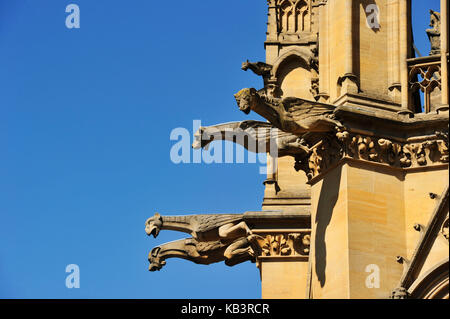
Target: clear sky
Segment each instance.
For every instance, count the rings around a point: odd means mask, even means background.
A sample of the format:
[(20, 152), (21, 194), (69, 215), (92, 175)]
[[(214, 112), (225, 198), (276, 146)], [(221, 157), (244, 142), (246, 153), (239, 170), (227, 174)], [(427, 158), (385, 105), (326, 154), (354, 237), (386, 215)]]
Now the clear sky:
[[(261, 298), (259, 273), (255, 265), (249, 262), (229, 268), (222, 263), (204, 266), (178, 259), (170, 259), (160, 272), (148, 272), (147, 256), (152, 247), (189, 235), (163, 230), (157, 239), (146, 237), (143, 222), (157, 211), (163, 214), (236, 213), (261, 209), (264, 176), (259, 174), (260, 164), (174, 164), (170, 159), (170, 149), (176, 143), (169, 138), (173, 128), (184, 127), (192, 133), (192, 120), (201, 120), (203, 125), (260, 118), (240, 112), (232, 95), (244, 87), (261, 87), (261, 81), (251, 73), (239, 69), (244, 60), (265, 61), (266, 0), (197, 1), (99, 0), (0, 0), (0, 298)], [(425, 1), (413, 0), (413, 21), (415, 42), (423, 56), (429, 53), (429, 44), (425, 31), (429, 22), (428, 8), (439, 10), (439, 0)], [(79, 4), (81, 16), (79, 29), (66, 29), (66, 6), (71, 3)], [(68, 289), (65, 285), (67, 264), (77, 264), (80, 268), (80, 288)]]

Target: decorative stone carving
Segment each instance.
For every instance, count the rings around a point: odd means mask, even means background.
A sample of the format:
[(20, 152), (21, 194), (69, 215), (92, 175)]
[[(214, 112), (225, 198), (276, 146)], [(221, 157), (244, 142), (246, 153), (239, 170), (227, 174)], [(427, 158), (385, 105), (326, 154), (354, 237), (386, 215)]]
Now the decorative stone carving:
[(284, 235), (269, 235), (265, 238), (264, 243), (262, 247), (263, 253), (265, 256), (269, 256), (273, 254), (276, 255), (287, 255), (291, 253), (291, 247), (287, 244), (287, 240)]
[(406, 299), (408, 298), (408, 294), (407, 290), (403, 287), (399, 287), (395, 289), (391, 292), (391, 293), (390, 299)]
[(440, 45), (441, 43), (440, 38), (441, 28), (440, 17), (440, 13), (432, 10), (430, 10), (430, 25), (431, 29), (426, 29), (426, 32), (430, 41), (431, 48), (430, 55), (440, 54)]
[(311, 49), (311, 57), (309, 60), (309, 64), (310, 68), (316, 72), (318, 75), (319, 69), (319, 58), (317, 42)]
[(193, 238), (183, 239), (167, 243), (153, 248), (149, 254), (148, 260), (150, 264), (149, 271), (159, 271), (166, 263), (166, 259), (171, 258), (180, 258), (188, 260), (198, 264), (209, 264), (224, 261), (227, 266), (232, 266), (245, 261), (255, 261), (255, 250), (251, 247), (255, 245), (256, 234), (250, 236), (238, 238), (230, 242), (218, 240), (214, 241), (199, 241)]
[(428, 61), (430, 62), (419, 61), (413, 64), (408, 67), (409, 71), (408, 79), (409, 83), (410, 90), (414, 92), (419, 90), (424, 93), (424, 104), (425, 112), (428, 113), (432, 110), (432, 95), (436, 88), (441, 90), (441, 70), (440, 59), (435, 61)]
[(265, 118), (274, 126), (285, 132), (300, 135), (309, 132), (327, 132), (331, 131), (336, 127), (344, 128), (342, 124), (334, 118), (333, 113), (335, 106), (293, 97), (282, 98), (274, 98), (266, 96), (263, 91), (258, 91), (253, 88), (246, 88), (235, 94), (235, 98), (241, 111), (248, 115), (252, 110)]
[(278, 81), (276, 77), (273, 73), (273, 66), (262, 62), (255, 62), (255, 63), (247, 61), (243, 63), (241, 69), (245, 71), (249, 69), (254, 73), (259, 76), (263, 77), (264, 88), (260, 91), (264, 91), (264, 95), (272, 97), (278, 96), (280, 88), (278, 84)]
[(381, 138), (382, 139), (378, 139), (378, 145), (380, 150), (380, 154), (379, 158), (380, 162), (389, 164), (390, 165), (394, 165), (401, 160), (400, 155), (402, 150), (402, 146), (399, 144), (391, 141), (387, 139)]
[(262, 76), (266, 81), (271, 75), (272, 65), (267, 64), (263, 62), (255, 62), (255, 63), (247, 61), (243, 63), (242, 64), (242, 70), (246, 71), (249, 69), (254, 73), (259, 76)]
[(248, 227), (241, 214), (231, 215), (198, 215), (176, 216), (162, 216), (157, 213), (152, 217), (146, 220), (145, 229), (147, 235), (157, 237), (160, 231), (165, 229), (179, 231), (191, 234), (193, 238), (187, 238), (163, 244), (152, 249), (148, 257), (150, 265), (148, 270), (153, 271), (159, 270), (165, 265), (168, 258), (182, 258), (198, 264), (209, 264), (224, 261), (226, 265), (231, 266), (247, 261), (256, 262), (259, 257), (305, 257), (309, 255), (310, 235), (310, 230), (279, 232), (270, 230), (262, 232), (258, 231), (252, 232)]
[(164, 217), (157, 213), (147, 220), (145, 224), (145, 230), (148, 236), (153, 235), (156, 239), (161, 229), (173, 230), (191, 234), (193, 237), (172, 242), (153, 248), (149, 255), (150, 271), (160, 270), (165, 264), (165, 259), (174, 257), (186, 259), (201, 264), (208, 264), (223, 261), (228, 265), (231, 266), (244, 261), (253, 260), (258, 252), (259, 247), (255, 241), (258, 235), (253, 235), (251, 231), (243, 220), (243, 214), (203, 215), (171, 216)]
[(310, 91), (316, 101), (320, 98), (319, 93), (319, 79), (318, 77), (314, 77), (312, 78), (311, 79), (311, 87)]
[(311, 52), (312, 56), (309, 60), (309, 65), (311, 69), (311, 86), (310, 91), (316, 102), (320, 99), (319, 73), (319, 61), (318, 48), (317, 44), (312, 47), (311, 48)]
[(158, 212), (152, 217), (148, 218), (145, 224), (145, 230), (148, 236), (152, 235), (156, 238), (161, 230), (173, 230), (188, 233), (195, 239), (200, 241), (223, 240), (229, 240), (245, 236), (251, 235), (251, 231), (243, 220), (243, 214), (211, 214), (197, 215), (175, 216), (161, 216)]
[(377, 154), (375, 148), (375, 144), (370, 137), (364, 137), (360, 135), (357, 135), (352, 138), (348, 149), (352, 151), (353, 158), (354, 157), (367, 160), (374, 160), (377, 158)]
[(307, 153), (310, 151), (303, 140), (299, 136), (279, 130), (269, 123), (256, 121), (244, 121), (240, 122), (232, 122), (205, 127), (201, 127), (194, 135), (195, 140), (192, 146), (194, 149), (203, 148), (207, 149), (208, 145), (213, 141), (222, 140), (230, 141), (238, 144), (244, 147), (251, 152), (260, 153), (271, 153), (272, 156), (277, 157)]
[(307, 32), (311, 30), (310, 25), (311, 19), (310, 4), (310, 0), (277, 0), (278, 14), (278, 29), (281, 34), (283, 39), (288, 40), (295, 40), (299, 39), (299, 33), (303, 32)]
[[(295, 169), (305, 171), (309, 179), (316, 176), (343, 158), (349, 158), (377, 163), (402, 168), (409, 168), (437, 164), (448, 163), (449, 158), (448, 151), (448, 133), (436, 133), (435, 137), (430, 137), (426, 140), (421, 142), (407, 143), (401, 143), (384, 138), (351, 133), (342, 129), (338, 129), (334, 135), (331, 133), (321, 135), (317, 135), (313, 141), (321, 141), (310, 147), (310, 152), (304, 153), (296, 156), (296, 160)], [(306, 141), (306, 149), (311, 143)]]
[(437, 131), (439, 132), (435, 132), (435, 134), (439, 140), (436, 140), (435, 143), (436, 148), (434, 149), (433, 150), (435, 155), (439, 156), (439, 161), (446, 163), (450, 162), (449, 161), (449, 140), (448, 131), (446, 132), (441, 132)]
[(297, 233), (267, 234), (263, 236), (263, 240), (261, 243), (261, 239), (257, 239), (260, 243), (262, 250), (262, 256), (269, 256), (273, 257), (280, 256), (306, 256), (309, 254), (310, 240), (310, 235), (308, 231), (304, 233)]

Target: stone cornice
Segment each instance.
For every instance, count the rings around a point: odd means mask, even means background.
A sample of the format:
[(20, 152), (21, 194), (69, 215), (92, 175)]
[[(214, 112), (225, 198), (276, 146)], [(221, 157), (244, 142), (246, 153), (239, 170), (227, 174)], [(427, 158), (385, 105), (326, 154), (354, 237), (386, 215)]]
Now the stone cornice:
[(365, 107), (347, 106), (338, 106), (334, 113), (336, 117), (343, 121), (349, 130), (364, 129), (368, 135), (374, 135), (378, 134), (389, 135), (394, 138), (407, 138), (411, 136), (417, 136), (433, 134), (437, 130), (448, 130), (449, 116), (448, 112), (424, 114), (426, 113), (413, 114), (412, 118), (406, 117), (395, 112), (383, 110), (378, 110)]
[(259, 229), (252, 232), (258, 236), (258, 242), (260, 249), (258, 256), (256, 258), (257, 267), (259, 268), (262, 261), (270, 260), (273, 261), (284, 261), (288, 260), (297, 261), (307, 261), (309, 256), (311, 236), (311, 229), (280, 229), (276, 230), (272, 229)]
[(310, 152), (296, 156), (295, 170), (304, 170), (311, 184), (312, 179), (316, 180), (318, 176), (345, 160), (352, 160), (401, 169), (414, 169), (418, 168), (448, 165), (449, 158), (448, 147), (448, 132), (436, 132), (435, 134), (411, 140), (379, 136), (372, 136), (356, 133), (346, 130), (339, 130), (335, 133), (321, 134), (313, 134), (308, 137), (308, 145), (315, 145)]

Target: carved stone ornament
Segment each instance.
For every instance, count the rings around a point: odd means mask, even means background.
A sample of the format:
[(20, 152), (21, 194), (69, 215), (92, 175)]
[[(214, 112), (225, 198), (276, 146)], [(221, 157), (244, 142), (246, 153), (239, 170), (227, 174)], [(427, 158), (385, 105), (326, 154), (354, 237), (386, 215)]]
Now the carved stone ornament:
[(257, 240), (260, 242), (262, 250), (262, 256), (306, 256), (309, 254), (310, 240), (310, 232), (304, 233), (294, 233), (272, 234), (268, 234), (263, 237), (263, 241)]
[(272, 66), (263, 62), (251, 62), (247, 61), (242, 63), (242, 65), (241, 69), (245, 71), (249, 69), (254, 73), (259, 76), (263, 77), (264, 81), (271, 77)]
[(407, 299), (408, 297), (408, 293), (406, 289), (402, 287), (397, 287), (399, 288), (394, 289), (391, 294), (390, 299)]
[(287, 133), (299, 135), (309, 132), (330, 132), (336, 127), (343, 129), (343, 125), (335, 119), (333, 113), (336, 107), (332, 105), (316, 102), (294, 97), (278, 98), (267, 96), (264, 89), (259, 91), (253, 88), (247, 88), (239, 91), (235, 96), (236, 101), (241, 111), (248, 114), (253, 111), (265, 118), (275, 127)]
[(315, 146), (311, 146), (311, 151), (306, 155), (300, 155), (296, 156), (296, 162), (295, 166), (296, 170), (304, 170), (309, 179), (318, 175), (342, 159), (347, 158), (377, 163), (402, 168), (410, 168), (445, 163), (449, 163), (448, 140), (448, 133), (437, 132), (435, 137), (429, 137), (427, 140), (419, 142), (398, 142), (385, 138), (351, 133), (345, 130), (337, 129), (336, 133), (323, 134), (322, 136), (318, 136), (311, 142), (306, 142), (307, 146), (315, 142)]
[(311, 29), (309, 21), (311, 20), (311, 12), (310, 7), (312, 0), (302, 0), (298, 1), (290, 0), (276, 0), (277, 13), (277, 28), (280, 34), (280, 38), (287, 41), (295, 41), (301, 38), (301, 34), (304, 32), (310, 32)]
[(258, 236), (252, 235), (251, 231), (243, 220), (243, 214), (227, 214), (217, 215), (213, 214), (178, 216), (172, 216), (164, 217), (157, 213), (145, 222), (145, 230), (148, 236), (153, 235), (156, 239), (161, 229), (173, 230), (191, 234), (192, 238), (184, 239), (172, 242), (153, 248), (148, 257), (150, 264), (149, 271), (159, 270), (166, 264), (165, 259), (175, 257), (189, 260), (201, 264), (207, 264), (222, 261), (231, 266), (247, 260), (254, 260), (255, 253), (253, 247), (256, 243), (255, 239)]
[(207, 265), (213, 263), (224, 261), (226, 265), (231, 266), (249, 260), (254, 261), (255, 253), (252, 247), (255, 243), (256, 235), (251, 235), (247, 237), (242, 237), (228, 241), (215, 240), (217, 241), (200, 241), (193, 238), (187, 238), (167, 243), (153, 248), (149, 254), (148, 259), (150, 264), (149, 271), (159, 271), (166, 263), (166, 259), (171, 258), (180, 258), (188, 260), (198, 264), (203, 264)]
[(412, 64), (408, 68), (408, 77), (409, 87), (412, 92), (415, 92), (419, 90), (424, 93), (424, 109), (426, 113), (430, 113), (433, 109), (433, 105), (432, 96), (437, 93), (442, 89), (442, 73), (441, 69), (440, 60), (436, 61), (432, 61), (425, 63), (422, 61)]
[(145, 224), (146, 233), (156, 238), (161, 230), (173, 230), (191, 234), (192, 238), (187, 238), (166, 243), (153, 248), (149, 254), (148, 259), (150, 264), (149, 271), (158, 271), (165, 265), (168, 258), (182, 258), (198, 264), (209, 264), (224, 261), (226, 265), (231, 266), (247, 261), (255, 262), (259, 256), (305, 256), (309, 255), (310, 231), (278, 233), (272, 231), (261, 233), (251, 231), (243, 219), (243, 214), (213, 214), (178, 216), (162, 216), (157, 213), (152, 217), (148, 218)]
[(288, 259), (307, 261), (309, 257), (310, 247), (311, 233), (310, 229), (268, 230), (255, 229), (254, 231), (257, 236), (255, 239), (258, 244), (257, 248), (253, 251), (258, 252), (255, 256), (256, 265), (259, 269), (263, 260), (280, 261)]
[(430, 10), (430, 29), (426, 29), (426, 32), (430, 41), (431, 48), (430, 55), (440, 54), (440, 43), (441, 45), (440, 36), (441, 32), (440, 13), (432, 10)]
[(259, 153), (269, 153), (274, 157), (283, 157), (283, 156), (308, 153), (311, 150), (304, 144), (304, 140), (299, 136), (281, 131), (269, 123), (249, 120), (250, 121), (232, 122), (204, 127), (200, 127), (198, 131), (194, 134), (194, 141), (192, 145), (194, 149), (204, 148), (207, 149), (210, 143), (214, 141), (223, 140), (231, 141), (240, 145), (252, 152)]
[(319, 94), (319, 79), (318, 77), (315, 77), (311, 78), (311, 87), (310, 91), (316, 101), (318, 101), (320, 97)]

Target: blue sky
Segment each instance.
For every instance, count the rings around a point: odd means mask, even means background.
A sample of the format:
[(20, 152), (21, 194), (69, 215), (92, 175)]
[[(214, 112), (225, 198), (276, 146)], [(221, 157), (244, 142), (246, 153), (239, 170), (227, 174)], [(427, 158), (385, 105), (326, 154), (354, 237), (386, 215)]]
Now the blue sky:
[[(184, 233), (162, 232), (157, 239), (146, 237), (144, 223), (156, 210), (163, 214), (238, 213), (261, 208), (264, 176), (259, 174), (259, 164), (173, 164), (169, 155), (174, 142), (168, 138), (175, 127), (191, 129), (193, 120), (200, 119), (204, 125), (247, 119), (258, 119), (256, 115), (245, 116), (236, 106), (233, 94), (243, 87), (261, 87), (261, 81), (249, 72), (239, 70), (243, 60), (265, 61), (266, 1), (244, 0), (191, 2), (176, 0), (169, 3), (144, 0), (122, 1), (0, 0), (0, 298), (261, 298), (259, 273), (255, 265), (248, 262), (231, 268), (222, 263), (204, 266), (172, 258), (160, 272), (149, 273), (147, 256), (152, 247), (165, 242), (186, 237)], [(425, 32), (429, 22), (428, 8), (439, 9), (439, 1), (413, 1), (416, 45), (424, 56), (430, 48)], [(65, 8), (70, 2), (79, 5), (81, 12), (81, 29), (67, 29)], [(69, 263), (80, 266), (80, 289), (67, 289), (65, 268)]]

